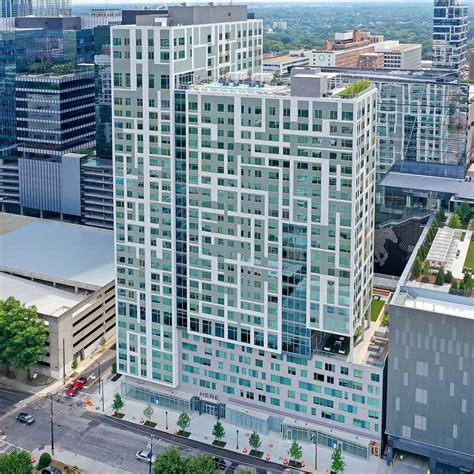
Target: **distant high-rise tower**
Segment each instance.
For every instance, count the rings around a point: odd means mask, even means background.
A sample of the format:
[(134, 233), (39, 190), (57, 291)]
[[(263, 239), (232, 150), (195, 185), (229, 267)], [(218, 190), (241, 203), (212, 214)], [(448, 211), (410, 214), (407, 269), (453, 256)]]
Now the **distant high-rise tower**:
[(37, 16), (71, 16), (71, 0), (33, 0), (33, 14)]
[(20, 16), (26, 16), (32, 14), (32, 7), (31, 0), (0, 0), (0, 18), (8, 18)]
[(432, 53), (433, 67), (439, 68), (454, 69), (458, 71), (460, 77), (464, 78), (467, 73), (467, 34), (468, 26), (467, 7), (461, 4), (460, 0), (434, 0), (433, 27), (433, 48)]

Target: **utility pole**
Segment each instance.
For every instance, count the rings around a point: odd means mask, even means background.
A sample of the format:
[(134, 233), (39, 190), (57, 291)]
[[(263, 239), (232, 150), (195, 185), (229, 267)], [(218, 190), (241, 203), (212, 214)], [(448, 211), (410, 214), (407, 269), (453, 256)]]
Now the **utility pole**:
[(65, 338), (63, 338), (62, 343), (63, 349), (62, 353), (63, 357), (63, 385), (67, 384), (66, 383), (66, 366), (65, 347)]
[(51, 442), (51, 447), (52, 453), (54, 456), (54, 425), (53, 421), (54, 417), (53, 410), (53, 396), (51, 392), (50, 397), (50, 414)]
[(94, 362), (98, 365), (98, 369), (99, 387), (99, 393), (101, 393), (101, 369), (100, 362), (98, 360), (94, 360)]
[(102, 410), (105, 414), (104, 401), (104, 395), (103, 380), (102, 383), (102, 390), (101, 394), (102, 404)]

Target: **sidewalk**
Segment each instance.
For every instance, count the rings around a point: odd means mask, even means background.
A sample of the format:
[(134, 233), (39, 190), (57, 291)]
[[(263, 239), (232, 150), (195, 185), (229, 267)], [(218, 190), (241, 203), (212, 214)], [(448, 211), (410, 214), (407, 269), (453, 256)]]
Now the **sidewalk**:
[[(81, 471), (81, 474), (95, 474), (99, 473), (104, 474), (134, 474), (130, 471), (127, 471), (116, 467), (112, 467), (108, 465), (89, 458), (55, 446), (55, 451), (53, 459), (68, 465), (75, 466)], [(36, 449), (32, 451), (32, 457), (35, 458), (37, 463), (42, 453), (46, 452), (51, 454), (51, 446), (46, 445), (43, 449)]]
[[(9, 410), (13, 410), (19, 406), (25, 406), (35, 400), (56, 392), (64, 388), (65, 382), (61, 379), (49, 385), (43, 386), (35, 386), (3, 376), (0, 379), (0, 383), (10, 388), (23, 391), (31, 394), (30, 396), (20, 401), (13, 407)], [(87, 370), (91, 369), (96, 359), (107, 352), (115, 342), (115, 338), (111, 338), (105, 345), (103, 350), (97, 350), (81, 362), (76, 370), (67, 375), (66, 380), (66, 385), (72, 378), (71, 376), (73, 372), (75, 378)], [(0, 417), (0, 421), (4, 418)]]
[[(346, 471), (355, 474), (389, 474), (391, 470), (383, 459), (373, 456), (368, 461), (345, 453)], [(264, 453), (263, 460), (268, 454), (271, 461), (283, 465), (283, 460), (288, 457), (288, 451), (291, 444), (291, 440), (282, 439), (281, 434), (270, 432), (266, 435), (261, 435), (262, 443), (261, 449)], [(214, 441), (212, 434), (213, 427), (217, 419), (213, 416), (194, 412), (190, 415), (191, 423), (188, 429), (191, 433), (190, 439), (209, 445)], [(252, 430), (231, 424), (221, 419), (226, 434), (224, 440), (227, 444), (224, 448), (230, 452), (246, 453), (250, 451), (248, 440)], [(110, 380), (104, 381), (104, 401), (105, 413), (101, 409), (101, 395), (96, 392), (93, 398), (89, 411), (101, 413), (111, 416), (112, 412), (111, 406), (115, 394), (120, 392), (122, 377), (114, 383)], [(176, 423), (180, 413), (153, 405), (154, 411), (151, 421), (156, 423), (157, 436), (161, 430), (173, 434), (179, 430)], [(125, 415), (123, 419), (130, 422), (141, 424), (144, 420), (143, 414), (146, 404), (124, 398), (125, 406), (120, 412)], [(318, 473), (330, 472), (332, 449), (318, 445)], [(303, 458), (305, 465), (304, 472), (314, 472), (315, 450), (314, 444), (301, 442), (303, 450)], [(166, 428), (166, 419), (168, 424)], [(237, 451), (237, 442), (239, 447)]]

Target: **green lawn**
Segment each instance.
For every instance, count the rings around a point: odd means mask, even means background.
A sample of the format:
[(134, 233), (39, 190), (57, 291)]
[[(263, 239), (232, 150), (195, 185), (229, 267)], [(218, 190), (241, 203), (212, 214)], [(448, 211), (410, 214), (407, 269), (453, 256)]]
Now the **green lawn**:
[(472, 269), (474, 269), (474, 241), (472, 238), (470, 244), (468, 251), (464, 264), (464, 267)]
[(373, 299), (371, 305), (371, 321), (376, 321), (382, 309), (382, 308), (385, 304), (385, 302), (381, 300), (377, 300)]

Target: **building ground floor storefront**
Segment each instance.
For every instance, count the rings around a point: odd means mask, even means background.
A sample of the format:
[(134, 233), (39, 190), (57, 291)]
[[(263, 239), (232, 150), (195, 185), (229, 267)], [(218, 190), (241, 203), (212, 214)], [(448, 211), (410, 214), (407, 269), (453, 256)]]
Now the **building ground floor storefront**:
[(317, 440), (318, 444), (330, 448), (339, 447), (344, 453), (368, 460), (371, 455), (380, 456), (380, 446), (379, 442), (367, 438), (302, 420), (290, 418), (272, 410), (265, 412), (249, 408), (242, 404), (226, 403), (215, 399), (212, 394), (205, 392), (191, 394), (135, 381), (129, 378), (125, 378), (121, 385), (121, 393), (124, 398), (154, 405), (180, 412), (204, 414), (214, 416), (218, 419), (222, 419), (236, 426), (252, 430), (264, 435), (268, 434), (270, 431), (280, 433), (283, 439), (294, 440), (313, 443)]

